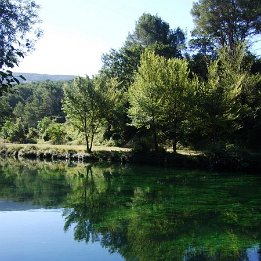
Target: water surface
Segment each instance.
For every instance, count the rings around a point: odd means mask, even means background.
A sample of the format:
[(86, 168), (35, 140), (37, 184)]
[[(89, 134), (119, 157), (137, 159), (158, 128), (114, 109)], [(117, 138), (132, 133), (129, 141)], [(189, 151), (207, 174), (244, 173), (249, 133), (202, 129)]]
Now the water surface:
[(231, 260), (260, 261), (261, 225), (261, 179), (256, 175), (201, 172), (138, 166), (134, 167), (110, 165), (81, 165), (73, 166), (63, 163), (54, 163), (2, 160), (0, 164), (0, 260)]

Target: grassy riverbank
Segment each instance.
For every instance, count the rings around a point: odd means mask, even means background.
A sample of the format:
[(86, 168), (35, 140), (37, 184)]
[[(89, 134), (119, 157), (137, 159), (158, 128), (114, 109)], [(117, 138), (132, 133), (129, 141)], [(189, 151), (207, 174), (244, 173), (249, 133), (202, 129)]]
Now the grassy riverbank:
[(217, 153), (203, 153), (190, 150), (178, 150), (177, 154), (168, 151), (152, 152), (143, 152), (133, 151), (129, 148), (98, 146), (93, 146), (93, 153), (86, 153), (86, 147), (82, 145), (61, 145), (39, 144), (14, 144), (7, 143), (3, 144), (0, 144), (0, 156), (5, 157), (24, 158), (45, 160), (52, 161), (62, 160), (84, 162), (94, 162), (101, 161), (127, 163), (133, 163), (184, 168), (211, 169), (221, 171), (225, 170), (234, 171), (247, 171), (256, 172), (261, 170), (260, 154), (241, 153), (233, 151), (228, 151)]

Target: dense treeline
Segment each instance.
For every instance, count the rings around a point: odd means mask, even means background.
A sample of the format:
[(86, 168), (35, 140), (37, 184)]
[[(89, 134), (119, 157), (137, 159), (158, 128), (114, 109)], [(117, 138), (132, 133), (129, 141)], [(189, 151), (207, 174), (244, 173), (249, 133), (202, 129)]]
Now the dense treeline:
[[(8, 141), (12, 142), (29, 143), (27, 142), (35, 143), (38, 138), (44, 137), (44, 139), (48, 140), (48, 132), (55, 131), (50, 129), (60, 129), (59, 124), (65, 122), (65, 116), (62, 110), (63, 86), (63, 82), (55, 82), (48, 81), (44, 82), (34, 83), (20, 85), (16, 90), (4, 96), (0, 97), (1, 101), (0, 115), (1, 117), (1, 136)], [(53, 137), (53, 142), (60, 138), (58, 137)]]
[[(260, 33), (260, 23), (256, 12), (249, 14), (253, 5), (247, 7), (243, 1), (234, 1), (235, 9), (224, 9), (231, 13), (219, 17), (216, 12), (220, 13), (228, 4), (226, 1), (212, 2), (201, 0), (193, 6), (192, 13), (195, 23), (192, 40), (187, 42), (184, 32), (179, 28), (171, 29), (168, 24), (159, 17), (145, 13), (138, 19), (133, 33), (129, 34), (123, 46), (118, 50), (113, 49), (102, 57), (103, 65), (98, 74), (92, 78), (86, 77), (79, 77), (73, 81), (64, 83), (51, 81), (21, 85), (16, 92), (1, 97), (1, 134), (3, 138), (12, 142), (36, 142), (40, 140), (49, 141), (54, 143), (83, 142), (87, 143), (87, 152), (91, 151), (93, 142), (105, 142), (120, 146), (131, 146), (138, 150), (159, 150), (171, 146), (175, 153), (179, 145), (202, 150), (225, 152), (226, 151), (260, 151), (261, 142), (258, 136), (261, 130), (261, 92), (260, 59), (250, 52), (251, 44), (248, 37)], [(206, 25), (210, 23), (220, 30), (214, 31)], [(240, 18), (237, 14), (241, 12), (246, 14)], [(233, 20), (237, 16), (237, 23)], [(260, 6), (259, 1), (255, 5)]]

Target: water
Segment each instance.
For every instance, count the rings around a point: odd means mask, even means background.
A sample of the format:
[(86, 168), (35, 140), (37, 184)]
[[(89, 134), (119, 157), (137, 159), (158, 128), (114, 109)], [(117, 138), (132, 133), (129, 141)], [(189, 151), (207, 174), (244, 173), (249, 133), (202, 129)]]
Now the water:
[(0, 260), (130, 260), (227, 260), (256, 261), (260, 260), (261, 226), (261, 179), (258, 175), (242, 174), (214, 173), (198, 171), (190, 171), (138, 166), (132, 167), (109, 165), (83, 165), (71, 166), (61, 163), (44, 163), (24, 161), (0, 160)]

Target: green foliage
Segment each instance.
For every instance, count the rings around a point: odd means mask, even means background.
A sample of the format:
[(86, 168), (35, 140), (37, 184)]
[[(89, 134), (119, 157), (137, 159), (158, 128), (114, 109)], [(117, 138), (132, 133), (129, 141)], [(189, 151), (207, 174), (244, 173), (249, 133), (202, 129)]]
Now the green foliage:
[(12, 112), (11, 108), (7, 101), (6, 97), (0, 97), (0, 129), (1, 127), (8, 118), (9, 117), (11, 116), (11, 112)]
[(207, 79), (208, 67), (213, 57), (209, 56), (199, 52), (199, 53), (192, 55), (191, 57), (187, 56), (187, 61), (188, 59), (190, 71), (192, 75), (194, 74), (203, 81)]
[(101, 72), (111, 78), (117, 78), (120, 83), (122, 89), (127, 90), (128, 88), (133, 82), (134, 75), (138, 68), (141, 55), (145, 48), (149, 47), (158, 54), (169, 58), (172, 57), (182, 57), (181, 53), (185, 46), (185, 38), (184, 34), (180, 28), (170, 29), (169, 24), (164, 21), (159, 17), (144, 13), (139, 19), (136, 24), (134, 32), (128, 36), (124, 46), (117, 51), (113, 49), (107, 54), (104, 54), (102, 58), (103, 64)]
[(134, 126), (138, 128), (144, 127), (151, 130), (153, 134), (154, 138), (154, 149), (158, 151), (158, 134), (160, 122), (162, 102), (164, 93), (163, 79), (164, 75), (163, 71), (164, 71), (166, 65), (166, 61), (163, 57), (157, 56), (151, 51), (146, 51), (142, 56), (141, 60), (141, 64), (136, 75), (135, 80), (133, 84), (129, 90), (129, 101), (131, 106), (128, 112)]
[(26, 135), (24, 126), (22, 122), (21, 118), (18, 118), (14, 121), (7, 120), (4, 124), (1, 130), (1, 137), (5, 140), (11, 142), (23, 143), (26, 142)]
[(106, 140), (110, 140), (119, 146), (127, 138), (127, 134), (129, 127), (127, 124), (129, 120), (126, 115), (127, 115), (127, 105), (128, 101), (127, 92), (121, 88), (121, 82), (119, 82), (117, 78), (108, 78), (102, 74), (94, 78), (94, 84), (99, 91), (102, 95), (101, 106), (100, 106), (102, 116), (105, 120), (103, 125), (105, 129), (104, 135), (103, 135)]
[(37, 143), (37, 140), (39, 136), (37, 129), (33, 128), (29, 128), (29, 129), (26, 135), (26, 140), (28, 143), (35, 144)]
[[(34, 1), (28, 0), (13, 1), (7, 0), (1, 0), (0, 5), (0, 75), (0, 96), (10, 87), (11, 87), (15, 84), (19, 84), (19, 77), (15, 77), (11, 71), (6, 68), (12, 68), (19, 63), (20, 59), (24, 57), (29, 51), (33, 49), (35, 39), (40, 38), (41, 32), (37, 27), (39, 23), (38, 13), (39, 7)], [(21, 75), (20, 78), (25, 79)]]
[(154, 45), (160, 44), (165, 47), (164, 52), (162, 52), (162, 55), (168, 57), (181, 57), (181, 50), (184, 49), (185, 42), (185, 38), (184, 34), (180, 28), (174, 30), (170, 29), (169, 24), (162, 20), (160, 17), (145, 13), (139, 18), (136, 24), (134, 32), (127, 37), (126, 46), (130, 46), (133, 44), (138, 44), (145, 48), (149, 46)]
[(102, 108), (103, 102), (101, 93), (96, 89), (92, 80), (88, 77), (84, 78), (78, 77), (71, 84), (67, 84), (64, 86), (64, 90), (63, 111), (67, 114), (67, 118), (71, 123), (77, 129), (84, 134), (86, 144), (87, 148), (87, 152), (91, 152), (94, 136), (98, 130), (101, 125), (102, 121)]
[(232, 1), (222, 0), (216, 0), (212, 1), (206, 0), (200, 0), (194, 3), (191, 12), (194, 18), (195, 28), (192, 34), (195, 38), (194, 43), (201, 45), (210, 46), (214, 43), (223, 46), (228, 46), (231, 50), (235, 48), (238, 43), (247, 40), (252, 36), (260, 33), (261, 28), (260, 17), (261, 5), (259, 0), (236, 0)]
[[(61, 109), (61, 102), (63, 95), (62, 82), (57, 82), (45, 81), (47, 82), (36, 83), (22, 84), (19, 89), (16, 90), (16, 92), (7, 94), (1, 98), (3, 101), (2, 106), (4, 111), (4, 105), (5, 107), (5, 114), (3, 118), (3, 122), (8, 116), (11, 118), (20, 118), (24, 127), (24, 130), (27, 136), (30, 128), (36, 128), (39, 121), (45, 117), (51, 117), (55, 119), (60, 122), (64, 122), (64, 114)], [(7, 112), (8, 107), (10, 111)]]
[(57, 123), (52, 121), (48, 126), (45, 131), (43, 137), (44, 140), (47, 141), (51, 141), (52, 144), (63, 144), (65, 141), (66, 133), (62, 124)]
[(45, 117), (40, 121), (38, 123), (37, 128), (37, 132), (40, 137), (45, 141), (49, 141), (53, 144), (63, 144), (66, 140), (66, 132), (64, 127), (63, 124), (57, 123), (53, 118), (53, 120), (49, 117)]
[(186, 130), (183, 123), (185, 121), (189, 121), (193, 115), (195, 108), (195, 92), (198, 87), (199, 83), (197, 78), (193, 76), (192, 81), (189, 77), (188, 63), (184, 60), (172, 59), (168, 59), (165, 68), (164, 75), (163, 80), (164, 78), (164, 95), (162, 105), (162, 114), (161, 119), (162, 123), (163, 131), (166, 137), (172, 140), (173, 150), (175, 153), (177, 149), (177, 142), (182, 140), (180, 139), (186, 135)]
[(244, 68), (244, 62), (245, 50), (243, 45), (238, 45), (233, 51), (228, 48), (222, 48), (219, 52), (219, 56), (218, 60), (212, 62), (208, 68), (207, 82), (201, 84), (198, 89), (197, 96), (198, 104), (197, 108), (198, 110), (195, 115), (193, 127), (197, 134), (195, 138), (199, 141), (204, 141), (208, 143), (223, 143), (223, 147), (229, 141), (233, 143), (241, 141), (237, 134), (242, 131), (243, 125), (244, 125), (242, 119), (247, 112), (255, 111), (259, 106), (251, 109), (248, 99), (251, 99), (251, 95), (256, 96), (254, 93), (258, 82), (260, 85), (260, 75), (251, 75), (248, 68)]
[(130, 46), (125, 46), (117, 50), (112, 49), (109, 53), (103, 55), (102, 58), (103, 65), (101, 71), (101, 75), (110, 78), (115, 78), (119, 81), (120, 85), (119, 87), (125, 92), (133, 81), (134, 74), (140, 62), (140, 56), (143, 50), (142, 46), (138, 44), (133, 44)]
[(38, 132), (40, 137), (43, 138), (46, 132), (46, 131), (50, 125), (52, 122), (53, 124), (53, 122), (50, 117), (45, 117), (43, 118), (38, 122), (37, 127)]
[[(14, 93), (9, 93), (1, 97), (0, 112), (0, 126), (7, 122), (2, 131), (6, 138), (21, 141), (41, 139), (55, 144), (69, 141), (71, 143), (82, 143), (82, 139), (86, 141), (87, 152), (91, 151), (95, 136), (98, 141), (113, 145), (133, 146), (136, 150), (158, 150), (159, 146), (172, 145), (175, 153), (178, 145), (214, 150), (226, 151), (226, 146), (234, 146), (259, 151), (261, 147), (259, 136), (261, 124), (260, 60), (245, 51), (246, 49), (242, 42), (261, 31), (258, 17), (260, 5), (258, 0), (250, 2), (245, 0), (227, 1), (216, 1), (201, 0), (193, 4), (192, 13), (195, 19), (194, 44), (201, 48), (199, 53), (187, 54), (184, 60), (185, 36), (180, 28), (170, 29), (169, 24), (156, 15), (144, 14), (139, 18), (132, 33), (128, 37), (124, 45), (118, 50), (113, 49), (102, 57), (103, 66), (98, 75), (92, 79), (79, 77), (72, 82), (68, 82), (62, 89), (62, 83), (48, 82), (24, 84)], [(31, 25), (37, 25), (37, 4), (31, 11), (33, 24), (28, 23), (26, 31), (19, 31), (19, 37), (14, 30), (14, 36), (9, 40), (10, 49), (21, 35), (30, 31)], [(23, 6), (34, 2), (27, 0), (19, 1)], [(17, 64), (19, 55), (13, 57), (12, 63)], [(17, 131), (8, 134), (8, 125)], [(0, 5), (7, 6), (12, 2), (5, 0)], [(0, 9), (0, 19), (4, 19)], [(8, 55), (2, 57), (12, 59)], [(1, 28), (6, 25), (6, 19)], [(6, 71), (6, 75), (13, 73)], [(222, 46), (221, 50), (216, 48)]]
[(187, 118), (193, 101), (192, 99), (194, 94), (194, 86), (198, 84), (196, 79), (192, 81), (189, 78), (188, 65), (186, 61), (175, 59), (166, 59), (163, 57), (156, 55), (148, 49), (142, 56), (141, 63), (134, 82), (129, 91), (129, 99), (130, 103), (129, 116), (131, 117), (133, 125), (138, 128), (144, 127), (149, 129), (152, 131), (154, 138), (154, 146), (155, 150), (158, 150), (158, 135), (160, 130), (164, 132), (165, 138), (169, 138), (173, 140), (173, 147), (175, 152), (178, 138), (181, 131), (181, 122)]

